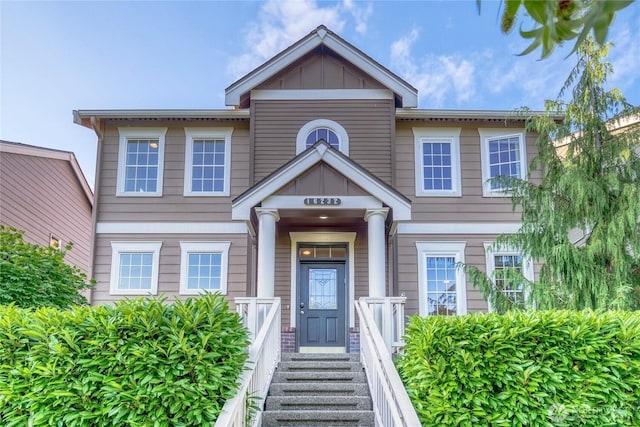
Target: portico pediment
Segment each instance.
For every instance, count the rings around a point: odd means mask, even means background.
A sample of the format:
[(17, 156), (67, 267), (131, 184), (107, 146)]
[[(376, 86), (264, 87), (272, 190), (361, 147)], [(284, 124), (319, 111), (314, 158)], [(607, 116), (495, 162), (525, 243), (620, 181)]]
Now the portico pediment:
[(319, 141), (235, 199), (232, 205), (232, 219), (237, 220), (250, 220), (252, 207), (261, 205), (268, 200), (310, 196), (316, 198), (320, 196), (337, 197), (348, 199), (365, 200), (372, 205), (385, 205), (392, 209), (394, 221), (411, 219), (411, 204), (410, 200), (341, 153), (323, 141)]

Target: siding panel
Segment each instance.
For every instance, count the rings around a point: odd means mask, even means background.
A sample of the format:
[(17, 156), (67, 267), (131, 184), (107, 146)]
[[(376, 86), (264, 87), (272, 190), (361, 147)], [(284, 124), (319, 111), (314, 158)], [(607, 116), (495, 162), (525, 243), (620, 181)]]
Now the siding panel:
[(235, 297), (246, 295), (247, 266), (247, 235), (237, 234), (226, 235), (222, 234), (200, 234), (196, 235), (158, 234), (154, 235), (142, 234), (101, 234), (96, 236), (96, 251), (94, 277), (98, 282), (92, 293), (92, 303), (96, 305), (110, 304), (125, 297), (109, 295), (112, 254), (111, 241), (162, 241), (162, 246), (160, 252), (158, 287), (158, 293), (166, 295), (169, 301), (185, 297), (179, 295), (180, 263), (181, 252), (180, 241), (230, 241), (227, 293), (227, 299), (232, 302)]

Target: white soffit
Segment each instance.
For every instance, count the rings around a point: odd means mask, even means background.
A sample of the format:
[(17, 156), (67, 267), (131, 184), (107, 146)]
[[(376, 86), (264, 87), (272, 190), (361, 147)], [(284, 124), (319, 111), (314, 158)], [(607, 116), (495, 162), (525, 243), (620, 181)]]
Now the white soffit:
[(379, 182), (368, 173), (355, 165), (348, 159), (322, 141), (302, 153), (288, 165), (270, 175), (248, 192), (240, 196), (233, 202), (232, 213), (232, 220), (249, 220), (252, 208), (271, 196), (277, 191), (317, 163), (323, 161), (367, 192), (373, 197), (393, 209), (393, 221), (411, 220), (411, 204), (405, 197)]
[(403, 80), (356, 48), (334, 34), (323, 26), (319, 26), (307, 36), (237, 81), (228, 87), (225, 92), (225, 104), (231, 106), (239, 106), (241, 96), (286, 68), (299, 59), (317, 47), (323, 44), (400, 96), (402, 100), (402, 108), (417, 107), (417, 90)]

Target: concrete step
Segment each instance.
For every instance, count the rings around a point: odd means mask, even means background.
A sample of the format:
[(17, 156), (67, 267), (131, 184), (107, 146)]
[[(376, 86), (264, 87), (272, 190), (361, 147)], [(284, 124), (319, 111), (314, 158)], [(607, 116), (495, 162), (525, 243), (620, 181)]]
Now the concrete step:
[(303, 372), (301, 371), (310, 372), (328, 371), (339, 372), (351, 371), (355, 372), (362, 371), (363, 368), (360, 362), (346, 361), (329, 361), (321, 359), (317, 360), (293, 361), (281, 362), (278, 367), (279, 371)]
[(368, 385), (364, 382), (359, 383), (355, 382), (340, 383), (334, 382), (333, 383), (319, 382), (312, 383), (306, 382), (295, 382), (291, 383), (272, 383), (269, 389), (269, 396), (369, 396), (369, 390)]
[(281, 358), (281, 362), (298, 361), (322, 361), (353, 362), (358, 362), (360, 359), (358, 353), (282, 353)]
[(371, 399), (367, 396), (270, 396), (267, 400), (266, 411), (293, 410), (316, 410), (329, 411), (362, 410), (372, 410), (372, 404)]
[(262, 422), (262, 427), (307, 426), (323, 427), (330, 426), (336, 427), (357, 426), (363, 426), (371, 427), (375, 425), (373, 411), (325, 411), (303, 410), (295, 410), (291, 411), (267, 411), (263, 413)]
[(366, 382), (365, 372), (361, 371), (357, 372), (352, 371), (338, 372), (296, 372), (276, 370), (272, 380), (272, 384), (281, 383), (299, 382), (310, 383), (318, 382), (325, 383), (362, 383)]

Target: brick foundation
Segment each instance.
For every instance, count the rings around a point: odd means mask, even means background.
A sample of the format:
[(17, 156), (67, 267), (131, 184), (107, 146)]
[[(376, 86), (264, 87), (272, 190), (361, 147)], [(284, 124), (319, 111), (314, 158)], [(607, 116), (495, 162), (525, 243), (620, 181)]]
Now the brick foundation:
[(359, 328), (350, 328), (349, 335), (349, 352), (352, 353), (359, 353), (360, 351), (360, 335)]
[(291, 327), (283, 327), (281, 330), (281, 353), (292, 353), (296, 351), (296, 333), (295, 328)]

